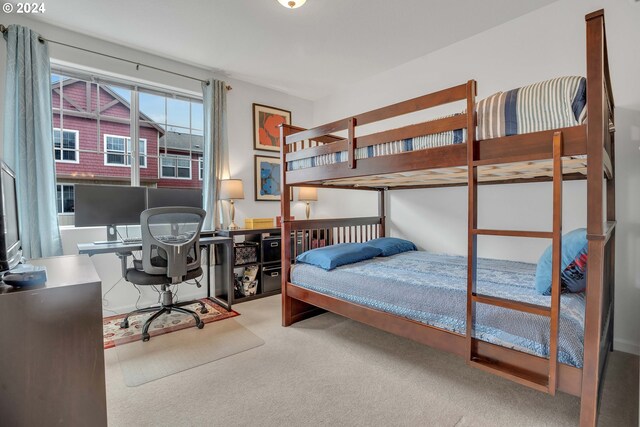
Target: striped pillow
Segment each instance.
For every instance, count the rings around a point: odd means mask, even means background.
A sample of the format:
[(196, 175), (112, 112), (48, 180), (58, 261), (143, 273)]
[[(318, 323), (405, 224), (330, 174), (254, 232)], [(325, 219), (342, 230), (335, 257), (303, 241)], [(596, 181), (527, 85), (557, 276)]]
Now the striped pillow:
[(499, 92), (478, 102), (477, 107), (477, 120), (478, 124), (477, 137), (481, 140), (572, 126), (582, 123), (586, 117), (586, 79), (578, 76), (569, 76), (552, 79), (504, 92)]

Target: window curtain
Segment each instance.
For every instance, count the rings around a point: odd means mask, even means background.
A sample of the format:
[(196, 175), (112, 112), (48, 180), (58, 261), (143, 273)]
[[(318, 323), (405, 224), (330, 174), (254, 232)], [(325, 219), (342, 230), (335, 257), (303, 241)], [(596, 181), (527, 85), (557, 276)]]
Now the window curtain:
[(39, 41), (39, 35), (28, 28), (17, 25), (10, 25), (4, 35), (7, 49), (4, 112), (4, 161), (15, 171), (16, 179), (21, 239), (23, 254), (26, 258), (35, 258), (62, 255), (62, 248), (56, 206), (56, 187), (51, 103), (50, 63), (47, 43)]
[(203, 83), (204, 139), (203, 198), (203, 205), (207, 213), (202, 229), (217, 229), (228, 222), (227, 213), (222, 209), (218, 198), (221, 179), (229, 178), (228, 144), (227, 137), (227, 106), (226, 99), (227, 93), (226, 82), (212, 79), (209, 84)]

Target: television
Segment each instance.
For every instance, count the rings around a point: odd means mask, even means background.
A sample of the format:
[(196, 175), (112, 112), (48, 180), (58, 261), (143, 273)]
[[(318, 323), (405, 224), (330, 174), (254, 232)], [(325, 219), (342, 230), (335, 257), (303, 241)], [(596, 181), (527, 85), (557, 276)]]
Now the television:
[(18, 211), (18, 204), (15, 173), (3, 162), (0, 162), (0, 190), (1, 194), (0, 215), (0, 271), (6, 271), (15, 267), (20, 261), (22, 257)]

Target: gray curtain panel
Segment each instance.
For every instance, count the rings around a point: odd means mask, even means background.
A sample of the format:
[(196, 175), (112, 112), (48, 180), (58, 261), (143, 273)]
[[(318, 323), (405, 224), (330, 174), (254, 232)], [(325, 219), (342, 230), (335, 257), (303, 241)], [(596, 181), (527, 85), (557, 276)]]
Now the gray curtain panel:
[(4, 36), (7, 47), (4, 116), (4, 160), (16, 173), (21, 239), (24, 257), (35, 258), (62, 255), (62, 248), (56, 206), (56, 183), (53, 147), (53, 136), (51, 102), (50, 63), (47, 43), (38, 41), (39, 35), (27, 28), (17, 25), (10, 25)]
[(203, 83), (204, 137), (203, 206), (207, 213), (202, 229), (216, 229), (227, 222), (226, 214), (220, 207), (220, 202), (218, 198), (221, 178), (229, 178), (227, 128), (227, 106), (226, 99), (227, 93), (226, 82), (212, 79), (209, 84)]

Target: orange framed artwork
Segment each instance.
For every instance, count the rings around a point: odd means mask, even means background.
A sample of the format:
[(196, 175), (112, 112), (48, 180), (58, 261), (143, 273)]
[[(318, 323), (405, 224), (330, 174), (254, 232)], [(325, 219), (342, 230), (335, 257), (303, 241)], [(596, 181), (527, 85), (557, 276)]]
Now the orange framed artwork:
[(253, 108), (254, 142), (254, 148), (257, 150), (275, 151), (280, 152), (280, 132), (279, 125), (284, 124), (291, 124), (291, 112), (273, 107), (254, 103)]

